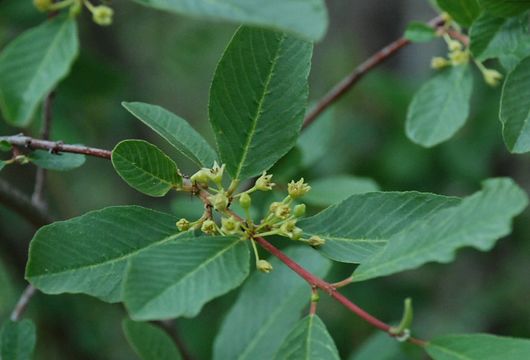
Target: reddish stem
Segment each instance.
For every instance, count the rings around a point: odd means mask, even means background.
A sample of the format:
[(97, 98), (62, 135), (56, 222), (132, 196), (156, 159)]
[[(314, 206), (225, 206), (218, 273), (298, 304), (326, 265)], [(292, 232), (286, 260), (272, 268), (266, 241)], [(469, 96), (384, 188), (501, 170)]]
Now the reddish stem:
[[(361, 318), (375, 327), (388, 333), (391, 327), (391, 326), (385, 323), (371, 315), (352, 302), (334, 288), (332, 285), (312, 274), (290, 258), (280, 250), (270, 243), (265, 239), (261, 237), (256, 237), (255, 240), (257, 242), (265, 249), (280, 260), (305, 280), (313, 287), (319, 288), (325, 291), (330, 296)], [(419, 346), (425, 346), (426, 341), (410, 337), (407, 341)]]
[[(411, 43), (408, 39), (401, 37), (378, 51), (357, 67), (345, 78), (327, 93), (306, 116), (303, 123), (302, 129), (304, 129), (310, 125), (331, 105), (341, 98), (360, 80), (370, 71), (394, 55), (401, 49)], [(428, 22), (430, 26), (437, 27), (444, 23), (441, 16), (439, 16)]]

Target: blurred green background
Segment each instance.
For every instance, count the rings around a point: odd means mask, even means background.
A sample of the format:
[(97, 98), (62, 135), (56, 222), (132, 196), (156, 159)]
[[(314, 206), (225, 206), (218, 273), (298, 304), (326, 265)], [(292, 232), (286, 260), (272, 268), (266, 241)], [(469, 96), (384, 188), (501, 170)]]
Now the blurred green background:
[[(303, 176), (310, 181), (331, 175), (348, 174), (372, 178), (385, 190), (417, 190), (453, 195), (467, 195), (478, 189), (483, 178), (510, 175), (528, 191), (530, 184), (528, 155), (509, 155), (502, 142), (498, 110), (500, 89), (486, 88), (477, 72), (470, 121), (453, 139), (433, 149), (424, 149), (410, 142), (403, 131), (407, 106), (414, 92), (431, 74), (429, 63), (431, 56), (445, 54), (442, 41), (429, 44), (412, 45), (370, 74), (315, 125), (314, 154), (302, 164), (300, 154), (293, 150), (275, 170), (280, 182), (292, 177)], [(112, 1), (115, 12), (115, 23), (106, 29), (94, 25), (86, 11), (80, 18), (81, 53), (70, 76), (59, 85), (54, 105), (53, 139), (111, 149), (118, 141), (128, 138), (148, 139), (175, 157), (184, 173), (191, 174), (195, 168), (122, 108), (120, 101), (141, 101), (162, 105), (185, 118), (211, 141), (212, 135), (207, 120), (208, 89), (216, 64), (236, 27), (222, 23), (200, 21), (147, 9), (125, 0)], [(528, 210), (516, 220), (512, 236), (500, 241), (492, 252), (485, 254), (472, 250), (460, 251), (455, 262), (449, 265), (431, 264), (417, 270), (344, 288), (347, 296), (384, 321), (398, 321), (402, 310), (402, 299), (413, 296), (416, 315), (413, 331), (424, 338), (446, 333), (467, 332), (484, 332), (530, 338), (530, 230)], [(362, 1), (328, 0), (331, 26), (324, 40), (315, 47), (311, 79), (311, 99), (316, 100), (370, 54), (399, 36), (409, 20), (427, 20), (437, 15), (426, 0)], [(126, 315), (121, 305), (109, 305), (85, 296), (47, 296), (38, 294), (26, 315), (35, 320), (38, 328), (37, 359), (128, 359), (135, 357), (122, 336), (121, 319)], [(90, 157), (83, 167), (68, 173), (50, 173), (46, 191), (51, 215), (60, 220), (110, 205), (137, 204), (185, 215), (193, 211), (194, 203), (186, 196), (169, 196), (163, 199), (153, 199), (133, 191), (115, 174), (110, 162)], [(23, 274), (28, 244), (35, 230), (29, 223), (0, 204), (0, 322), (6, 318), (25, 285)], [(196, 359), (209, 359), (216, 330), (237, 294), (233, 292), (208, 304), (197, 318), (177, 320), (177, 329)], [(323, 295), (319, 310), (344, 359), (377, 331)], [(22, 31), (45, 20), (45, 16), (34, 9), (30, 0), (1, 0), (0, 5), (0, 49)], [(0, 177), (29, 195), (32, 191), (35, 167), (28, 165), (7, 167)], [(329, 276), (330, 281), (340, 280), (351, 273), (353, 266), (336, 264)], [(20, 133), (0, 121), (0, 135)], [(36, 121), (25, 133), (38, 137), (40, 124)]]

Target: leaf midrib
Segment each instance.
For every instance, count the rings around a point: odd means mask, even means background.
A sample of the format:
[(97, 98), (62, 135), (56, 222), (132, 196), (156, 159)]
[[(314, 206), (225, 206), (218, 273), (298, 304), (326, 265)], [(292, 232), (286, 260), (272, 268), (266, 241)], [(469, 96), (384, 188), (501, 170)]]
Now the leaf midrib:
[[(81, 270), (91, 269), (119, 262), (128, 258), (134, 256), (143, 251), (155, 246), (160, 245), (177, 238), (186, 233), (177, 233), (166, 237), (158, 241), (153, 242), (146, 246), (135, 250), (131, 252), (109, 260), (98, 263), (84, 265), (76, 268), (69, 268), (57, 272), (49, 273), (44, 273), (37, 275), (29, 275), (28, 277), (32, 279), (38, 279), (43, 277), (54, 276), (64, 274), (70, 272), (75, 272)], [(182, 240), (189, 239), (184, 237), (183, 236)]]
[(161, 297), (168, 291), (174, 287), (179, 285), (191, 276), (198, 272), (206, 266), (221, 256), (226, 252), (230, 250), (241, 243), (241, 239), (234, 239), (232, 243), (228, 246), (213, 254), (213, 256), (209, 257), (196, 268), (192, 268), (190, 272), (185, 273), (184, 276), (180, 277), (177, 282), (173, 283), (166, 287), (155, 295), (151, 297), (148, 301), (144, 303), (138, 308), (136, 312), (140, 312), (147, 307), (154, 301)]
[[(126, 157), (122, 155), (119, 153), (115, 153), (113, 152), (112, 156), (115, 157), (119, 157), (124, 161), (131, 165), (137, 170), (138, 170), (144, 174), (148, 175), (153, 178), (159, 180), (160, 182), (165, 184), (169, 186), (170, 188), (176, 186), (177, 184), (160, 177), (151, 172), (149, 172), (136, 164), (136, 163), (130, 160)], [(168, 160), (172, 161), (172, 160), (168, 158)]]
[(43, 64), (47, 63), (48, 58), (51, 56), (52, 50), (56, 50), (55, 49), (59, 43), (58, 40), (62, 38), (63, 33), (70, 23), (71, 20), (64, 20), (57, 32), (49, 47), (38, 66), (31, 79), (30, 82), (26, 88), (26, 90), (23, 94), (23, 99), (25, 99), (28, 91), (34, 87), (35, 79), (37, 78), (36, 74), (40, 73), (43, 66)]
[(253, 119), (251, 128), (247, 136), (246, 140), (238, 167), (234, 179), (240, 179), (241, 172), (248, 156), (250, 145), (255, 134), (257, 125), (263, 112), (263, 107), (268, 90), (274, 74), (275, 69), (276, 69), (284, 41), (285, 41), (285, 35), (282, 34), (280, 39), (273, 59), (271, 63), (270, 71), (264, 84), (262, 94), (257, 106), (256, 114)]
[[(419, 248), (415, 251), (411, 251), (404, 255), (399, 257), (394, 257), (392, 260), (386, 261), (382, 264), (370, 268), (370, 271), (366, 271), (359, 276), (356, 280), (361, 279), (366, 279), (370, 278), (371, 274), (376, 273), (379, 269), (384, 268), (392, 264), (400, 263), (407, 259), (414, 258), (421, 255), (425, 253), (430, 253), (431, 249), (439, 245), (439, 243), (435, 243), (429, 244), (427, 246)], [(491, 219), (477, 219), (477, 221), (472, 223), (476, 226), (478, 224), (490, 224), (492, 223)], [(460, 236), (460, 234), (465, 233), (467, 229), (462, 228), (452, 234), (452, 238), (456, 238)], [(500, 228), (505, 226), (506, 221), (502, 221), (503, 224), (499, 224), (501, 221), (497, 221), (496, 224)], [(458, 248), (450, 249), (448, 252), (454, 254)], [(471, 247), (476, 248), (476, 244), (468, 244), (467, 246)], [(426, 222), (422, 224), (422, 227), (425, 227)], [(454, 246), (454, 241), (450, 244)], [(429, 260), (429, 262), (435, 261), (437, 260)], [(436, 216), (437, 212), (432, 215)], [(465, 244), (459, 247), (466, 246), (466, 244)], [(499, 237), (496, 234), (495, 238)], [(355, 273), (353, 274), (354, 278), (355, 278)]]
[(275, 323), (275, 319), (282, 313), (283, 309), (282, 305), (290, 302), (293, 298), (298, 297), (298, 293), (301, 287), (300, 286), (288, 297), (283, 297), (285, 301), (281, 302), (271, 314), (270, 312), (266, 322), (260, 327), (258, 332), (254, 335), (252, 340), (245, 349), (245, 350), (238, 358), (239, 360), (246, 359), (247, 354), (252, 350), (253, 350), (264, 332), (267, 331), (271, 324)]

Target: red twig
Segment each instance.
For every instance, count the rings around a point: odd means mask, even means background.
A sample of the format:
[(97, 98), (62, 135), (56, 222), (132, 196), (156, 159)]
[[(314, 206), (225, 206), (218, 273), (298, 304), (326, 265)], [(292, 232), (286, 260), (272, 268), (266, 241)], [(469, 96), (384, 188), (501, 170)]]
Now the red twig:
[(61, 142), (48, 141), (48, 140), (35, 139), (31, 137), (20, 135), (16, 135), (14, 136), (10, 136), (0, 137), (0, 141), (6, 141), (11, 144), (16, 146), (29, 148), (30, 149), (37, 149), (46, 150), (58, 154), (62, 152), (65, 153), (75, 153), (107, 159), (111, 159), (111, 151), (97, 148), (88, 147), (80, 145), (74, 145), (64, 144)]
[[(303, 123), (302, 129), (306, 128), (310, 125), (331, 105), (341, 98), (360, 80), (371, 70), (379, 65), (389, 58), (396, 54), (402, 48), (410, 44), (410, 40), (401, 37), (378, 51), (357, 67), (345, 78), (327, 93), (306, 116)], [(434, 27), (440, 26), (443, 22), (442, 16), (439, 16), (429, 21), (429, 24)]]
[(311, 290), (312, 295), (311, 298), (309, 313), (311, 315), (315, 315), (317, 311), (317, 308), (319, 299), (318, 290), (317, 288), (313, 286)]
[[(312, 286), (317, 287), (325, 291), (330, 296), (361, 318), (375, 327), (388, 333), (391, 327), (391, 326), (374, 317), (356, 305), (339, 292), (330, 284), (312, 274), (290, 258), (270, 243), (265, 238), (257, 237), (254, 239), (265, 249), (284, 263)], [(426, 341), (410, 337), (407, 341), (420, 346), (425, 346)]]

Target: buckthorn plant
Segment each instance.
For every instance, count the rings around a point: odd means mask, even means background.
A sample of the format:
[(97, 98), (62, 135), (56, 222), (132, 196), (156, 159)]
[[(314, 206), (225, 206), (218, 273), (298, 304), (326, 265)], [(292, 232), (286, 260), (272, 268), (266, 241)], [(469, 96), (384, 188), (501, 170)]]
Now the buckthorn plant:
[[(319, 0), (136, 0), (132, 2), (96, 0), (6, 0), (0, 6), (0, 360), (53, 359), (330, 359), (530, 360), (530, 300), (528, 222), (528, 154), (530, 147), (530, 65), (529, 0), (448, 0), (353, 4)], [(389, 37), (397, 26), (401, 35), (364, 60), (327, 92), (323, 91), (338, 78), (363, 40), (377, 48), (378, 34)], [(399, 11), (406, 8), (415, 20), (401, 27)], [(361, 12), (369, 8), (381, 18), (377, 22)], [(394, 56), (402, 62), (384, 66)], [(431, 11), (432, 20), (420, 19)]]

